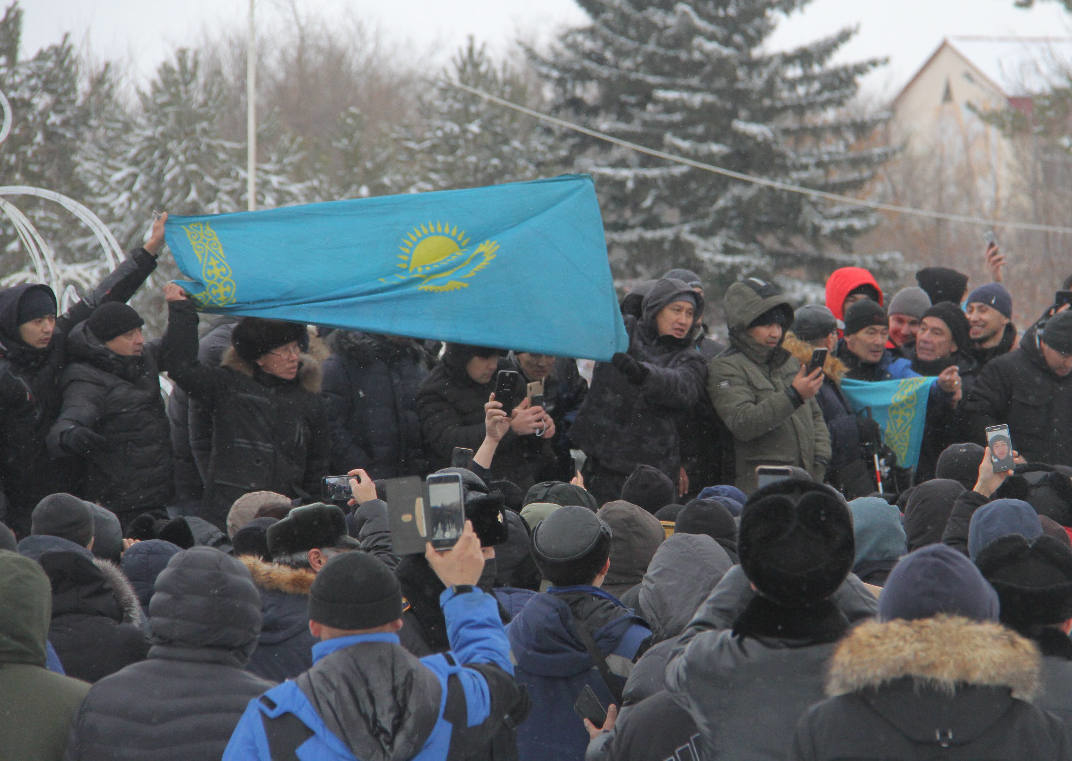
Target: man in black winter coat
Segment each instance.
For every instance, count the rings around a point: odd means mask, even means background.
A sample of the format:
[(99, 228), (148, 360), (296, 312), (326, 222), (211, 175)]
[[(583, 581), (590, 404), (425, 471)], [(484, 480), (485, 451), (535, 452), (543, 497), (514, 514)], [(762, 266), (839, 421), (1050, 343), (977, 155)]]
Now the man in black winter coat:
[(1028, 331), (1017, 350), (989, 360), (962, 405), (971, 440), (985, 443), (985, 427), (1002, 423), (1008, 424), (1015, 447), (1028, 462), (1072, 465), (1072, 438), (1067, 434), (1072, 428), (1072, 311), (1063, 311), (1050, 318), (1044, 325)]
[(67, 361), (66, 336), (71, 328), (87, 318), (96, 306), (106, 302), (125, 302), (156, 268), (156, 258), (164, 243), (164, 216), (154, 223), (152, 233), (145, 245), (132, 251), (129, 258), (107, 276), (81, 301), (57, 318), (57, 300), (51, 288), (42, 284), (23, 284), (0, 290), (0, 421), (0, 508), (9, 503), (5, 522), (21, 537), (29, 534), (31, 510), (47, 494), (70, 488), (66, 469), (48, 458), (46, 437), (59, 412), (61, 404), (60, 376)]
[(691, 337), (703, 311), (703, 298), (681, 280), (664, 279), (657, 281), (643, 299), (640, 319), (626, 314), (625, 321), (630, 338), (629, 350), (595, 366), (591, 386), (571, 431), (572, 442), (588, 454), (584, 471), (585, 485), (601, 504), (620, 497), (622, 484), (639, 463), (657, 467), (679, 485), (681, 470), (680, 435), (675, 416), (693, 409), (704, 391), (707, 373), (704, 357), (696, 348)]
[[(167, 334), (162, 341), (146, 343), (142, 333), (143, 319), (128, 305), (112, 302), (98, 307), (87, 320), (75, 327), (68, 336), (67, 349), (71, 362), (62, 374), (63, 407), (49, 434), (49, 447), (56, 455), (82, 458), (86, 469), (77, 493), (108, 508), (118, 515), (125, 526), (141, 512), (161, 511), (169, 504), (174, 493), (173, 470), (169, 425), (160, 390), (159, 371), (172, 369), (169, 352), (173, 339)], [(183, 299), (182, 290), (170, 283), (164, 289), (168, 302)]]
[(131, 665), (97, 682), (84, 700), (72, 728), (65, 757), (66, 761), (103, 761), (120, 756), (128, 761), (214, 761), (221, 757), (232, 732), (249, 701), (274, 685), (242, 668), (256, 646), (261, 624), (260, 597), (249, 573), (242, 563), (213, 548), (198, 546), (175, 555), (157, 579), (149, 611), (151, 646), (147, 660)]
[(332, 458), (332, 471), (344, 473), (356, 468), (364, 469), (378, 479), (427, 474), (430, 465), (424, 452), (416, 403), (418, 388), (428, 374), (430, 359), (419, 342), (410, 338), (337, 330), (332, 333), (329, 341), (334, 353), (323, 362), (322, 392), (328, 403), (335, 442)]

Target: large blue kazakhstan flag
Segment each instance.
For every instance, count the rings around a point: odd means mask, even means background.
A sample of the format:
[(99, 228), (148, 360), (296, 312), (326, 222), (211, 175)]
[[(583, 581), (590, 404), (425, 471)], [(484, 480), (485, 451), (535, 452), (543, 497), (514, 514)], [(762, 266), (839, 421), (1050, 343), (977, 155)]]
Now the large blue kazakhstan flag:
[(937, 379), (933, 377), (914, 377), (905, 379), (873, 382), (845, 379), (841, 380), (841, 390), (857, 413), (870, 406), (872, 415), (882, 430), (884, 443), (897, 455), (898, 465), (904, 467), (916, 467), (922, 442), (928, 400), (931, 386)]
[(181, 283), (205, 311), (281, 319), (377, 332), (604, 360), (629, 346), (613, 287), (598, 204), (590, 176), (563, 176), (558, 178), (480, 188), (330, 202), (253, 212), (168, 218), (165, 237), (180, 269), (193, 282)]

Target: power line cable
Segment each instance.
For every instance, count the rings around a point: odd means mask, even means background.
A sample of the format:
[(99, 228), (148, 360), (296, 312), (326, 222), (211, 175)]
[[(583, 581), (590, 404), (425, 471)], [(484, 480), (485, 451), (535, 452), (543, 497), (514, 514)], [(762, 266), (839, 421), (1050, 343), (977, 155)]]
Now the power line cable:
[(792, 183), (755, 176), (645, 146), (535, 110), (458, 82), (451, 82), (452, 86), (500, 106), (505, 107), (545, 122), (656, 158), (688, 166), (737, 180), (787, 192), (791, 192), (835, 202), (861, 206), (875, 210), (973, 225), (1065, 234), (1072, 234), (1072, 227), (992, 219), (930, 210), (863, 199), (801, 186)]

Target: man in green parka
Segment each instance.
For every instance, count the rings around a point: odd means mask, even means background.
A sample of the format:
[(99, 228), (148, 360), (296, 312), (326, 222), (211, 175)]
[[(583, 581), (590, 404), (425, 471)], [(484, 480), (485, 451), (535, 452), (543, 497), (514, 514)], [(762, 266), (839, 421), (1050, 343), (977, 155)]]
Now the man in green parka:
[(815, 396), (824, 381), (821, 367), (810, 374), (782, 345), (786, 330), (793, 321), (793, 309), (778, 286), (757, 278), (749, 278), (730, 286), (726, 293), (724, 308), (729, 328), (730, 348), (709, 363), (708, 390), (713, 406), (733, 437), (735, 450), (735, 485), (748, 494), (757, 488), (756, 467), (760, 465), (781, 465), (802, 467), (817, 481), (822, 482), (831, 454), (829, 434)]
[(60, 761), (64, 754), (69, 726), (90, 687), (88, 683), (46, 670), (46, 639), (51, 616), (51, 586), (45, 571), (34, 561), (10, 551), (0, 550), (0, 757), (7, 759), (22, 759), (38, 761)]

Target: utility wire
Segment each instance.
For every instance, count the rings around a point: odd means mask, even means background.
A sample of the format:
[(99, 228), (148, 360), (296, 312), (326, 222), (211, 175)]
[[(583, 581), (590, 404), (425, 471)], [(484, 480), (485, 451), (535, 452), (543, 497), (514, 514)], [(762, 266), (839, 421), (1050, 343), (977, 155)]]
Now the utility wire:
[(801, 186), (781, 181), (750, 175), (634, 143), (585, 126), (543, 113), (458, 82), (451, 82), (452, 86), (490, 102), (551, 124), (656, 158), (684, 165), (730, 178), (778, 190), (800, 194), (830, 201), (866, 207), (874, 210), (980, 226), (1068, 234), (1072, 234), (1072, 227), (992, 219), (930, 210), (857, 198)]

